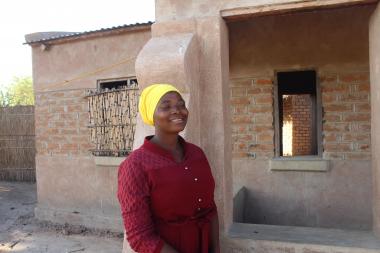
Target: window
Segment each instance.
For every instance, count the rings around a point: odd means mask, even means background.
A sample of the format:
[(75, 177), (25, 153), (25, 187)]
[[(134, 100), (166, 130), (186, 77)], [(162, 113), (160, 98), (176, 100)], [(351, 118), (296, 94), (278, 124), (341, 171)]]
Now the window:
[(277, 84), (275, 88), (275, 109), (276, 149), (276, 157), (306, 156), (312, 156), (321, 155), (321, 106), (318, 82), (317, 84), (316, 72), (312, 70), (306, 71), (276, 72)]
[(94, 156), (112, 156), (119, 157), (127, 155), (132, 150), (136, 123), (138, 91), (137, 78), (123, 78), (125, 79), (98, 80), (98, 89), (94, 91), (89, 91), (87, 98), (88, 98), (89, 117), (90, 139), (95, 148), (90, 150)]
[(100, 80), (98, 82), (98, 90), (110, 90), (115, 89), (126, 88), (137, 87), (137, 79), (135, 78), (124, 78), (122, 79), (118, 79)]

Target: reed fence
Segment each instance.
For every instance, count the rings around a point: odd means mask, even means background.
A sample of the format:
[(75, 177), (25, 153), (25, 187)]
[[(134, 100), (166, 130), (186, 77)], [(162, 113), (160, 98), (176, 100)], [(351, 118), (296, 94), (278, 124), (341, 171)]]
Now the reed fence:
[(26, 181), (35, 182), (35, 141), (34, 118), (34, 106), (16, 106), (12, 107), (0, 107), (0, 180), (15, 181)]
[(133, 142), (136, 125), (138, 91), (138, 87), (120, 87), (122, 88), (108, 90), (108, 89), (100, 91), (89, 91), (87, 96), (88, 100), (89, 116), (89, 124), (91, 140), (95, 147), (95, 149), (90, 150), (94, 156), (113, 156), (118, 157), (127, 155), (132, 149)]

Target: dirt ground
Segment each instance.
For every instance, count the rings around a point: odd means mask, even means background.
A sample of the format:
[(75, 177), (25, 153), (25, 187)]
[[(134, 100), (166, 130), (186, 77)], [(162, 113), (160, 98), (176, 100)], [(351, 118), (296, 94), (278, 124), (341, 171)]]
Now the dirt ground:
[(34, 209), (37, 201), (36, 190), (36, 184), (0, 181), (0, 253), (12, 252), (23, 253), (73, 253), (77, 252), (116, 253), (121, 253), (122, 249), (122, 234), (90, 229), (80, 226), (60, 225), (49, 222), (43, 222), (39, 221), (34, 218)]

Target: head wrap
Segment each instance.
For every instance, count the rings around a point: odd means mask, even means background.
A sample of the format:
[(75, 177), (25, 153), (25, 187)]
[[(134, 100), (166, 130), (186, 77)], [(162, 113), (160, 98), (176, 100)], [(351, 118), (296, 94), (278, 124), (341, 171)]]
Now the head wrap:
[(169, 92), (174, 91), (179, 93), (178, 89), (177, 89), (173, 86), (169, 84), (154, 84), (147, 87), (142, 91), (139, 102), (139, 111), (142, 118), (144, 122), (145, 123), (149, 125), (154, 125), (153, 116), (158, 103), (162, 96)]

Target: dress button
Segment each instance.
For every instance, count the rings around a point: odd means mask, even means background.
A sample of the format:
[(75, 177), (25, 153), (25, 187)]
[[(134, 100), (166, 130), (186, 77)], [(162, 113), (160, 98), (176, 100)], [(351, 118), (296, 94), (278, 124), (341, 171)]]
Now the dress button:
[(198, 181), (198, 178), (194, 178), (194, 181)]
[(188, 167), (186, 165), (185, 170), (188, 170)]
[(202, 209), (199, 207), (196, 209), (199, 211)]
[(198, 202), (202, 202), (202, 198), (198, 198)]

